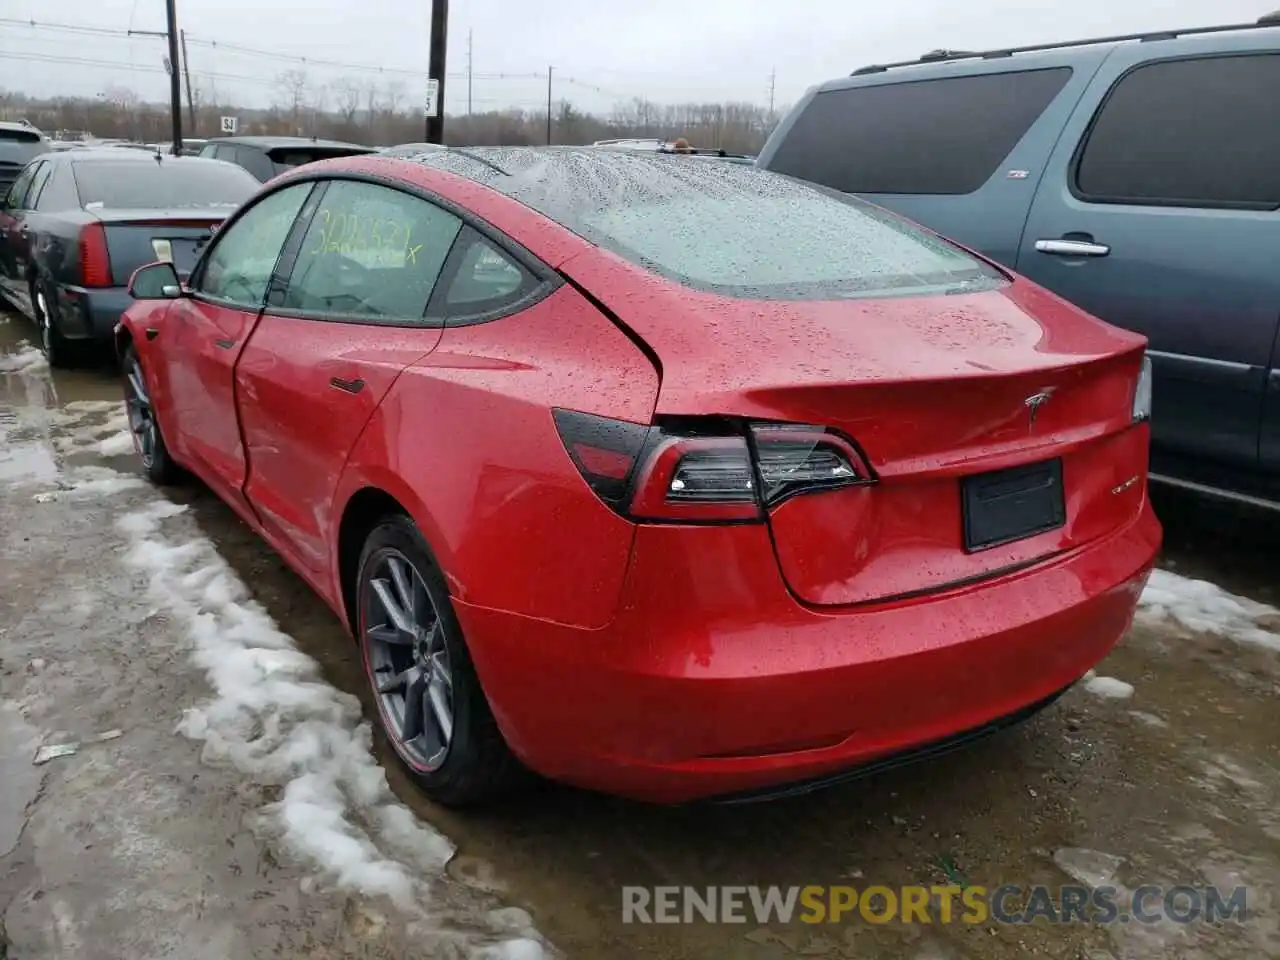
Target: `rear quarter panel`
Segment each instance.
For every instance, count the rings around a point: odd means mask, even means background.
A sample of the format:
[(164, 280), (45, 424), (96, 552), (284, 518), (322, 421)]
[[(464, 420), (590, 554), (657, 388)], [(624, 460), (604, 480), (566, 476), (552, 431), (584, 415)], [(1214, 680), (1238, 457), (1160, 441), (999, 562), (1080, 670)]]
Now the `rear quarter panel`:
[[(334, 516), (340, 517), (348, 500), (363, 487), (383, 489), (406, 507), (430, 544), (454, 598), (465, 603), (588, 628), (605, 626), (615, 614), (636, 528), (613, 513), (593, 494), (572, 463), (555, 428), (550, 409), (560, 407), (648, 424), (658, 395), (658, 373), (637, 346), (570, 285), (565, 285), (523, 313), (482, 324), (447, 329), (437, 349), (406, 370), (374, 415), (353, 452), (337, 491)], [(334, 544), (333, 570), (340, 569)]]

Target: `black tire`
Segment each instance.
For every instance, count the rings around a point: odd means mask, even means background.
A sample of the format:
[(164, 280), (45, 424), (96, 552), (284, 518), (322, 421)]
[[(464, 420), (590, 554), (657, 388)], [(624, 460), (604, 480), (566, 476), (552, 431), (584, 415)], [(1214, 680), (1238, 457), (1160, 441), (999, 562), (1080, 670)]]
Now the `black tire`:
[[(126, 410), (135, 450), (146, 476), (152, 483), (163, 486), (175, 484), (183, 478), (183, 472), (173, 460), (169, 452), (147, 390), (142, 365), (134, 348), (131, 344), (126, 349), (121, 360), (121, 371), (124, 382)], [(136, 393), (139, 389), (143, 390), (141, 399)]]
[[(511, 752), (497, 725), (473, 665), (444, 580), (420, 532), (408, 517), (393, 514), (381, 518), (365, 540), (356, 574), (354, 626), (382, 731), (409, 775), (431, 799), (450, 807), (474, 806), (508, 796), (531, 778)], [(370, 634), (389, 623), (372, 582), (379, 579), (386, 589), (389, 584), (387, 562), (407, 561), (416, 577), (410, 580), (412, 590), (420, 583), (430, 604), (431, 626), (419, 626), (420, 645), (429, 643), (426, 634), (442, 638), (448, 672), (451, 676), (451, 735), (438, 762), (424, 761), (423, 751), (402, 739), (403, 718), (395, 716), (398, 696), (402, 713), (414, 681), (406, 681), (402, 692), (379, 692), (380, 675), (389, 679), (425, 663), (416, 649), (409, 655), (409, 647), (383, 643)], [(391, 667), (384, 661), (390, 650), (399, 650), (407, 659)], [(424, 679), (416, 701), (426, 713), (429, 687)]]
[(74, 367), (81, 358), (79, 345), (66, 339), (60, 331), (59, 314), (56, 298), (52, 295), (43, 281), (32, 283), (30, 290), (31, 302), (41, 340), (42, 349), (51, 368), (64, 369)]

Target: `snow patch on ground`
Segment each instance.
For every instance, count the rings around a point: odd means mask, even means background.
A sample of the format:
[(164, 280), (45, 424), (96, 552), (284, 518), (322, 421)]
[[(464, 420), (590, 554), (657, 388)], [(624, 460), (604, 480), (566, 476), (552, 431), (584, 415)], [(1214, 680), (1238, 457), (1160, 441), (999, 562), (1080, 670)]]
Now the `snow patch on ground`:
[(134, 453), (133, 435), (126, 429), (111, 435), (97, 443), (95, 449), (100, 455), (110, 457), (119, 456)]
[[(73, 417), (67, 417), (68, 430), (54, 438), (54, 445), (59, 452), (65, 455), (90, 452), (105, 456), (114, 456), (133, 451), (133, 444), (127, 415), (122, 411), (122, 403), (115, 403), (107, 410), (96, 410), (84, 411)], [(93, 422), (94, 418), (109, 412), (110, 416), (99, 422)]]
[(1132, 696), (1135, 688), (1130, 684), (1112, 677), (1100, 676), (1091, 670), (1084, 677), (1084, 688), (1088, 692), (1101, 697), (1112, 699), (1126, 699)]
[(73, 468), (56, 481), (56, 488), (36, 494), (33, 498), (38, 502), (48, 502), (63, 499), (74, 499), (109, 496), (128, 490), (141, 488), (148, 485), (142, 478), (118, 472), (109, 468), (98, 466), (82, 466)]
[(30, 345), (26, 346), (14, 353), (0, 354), (0, 373), (31, 373), (46, 370), (48, 366), (45, 356), (40, 350)]
[(1190, 579), (1165, 570), (1154, 570), (1140, 599), (1136, 620), (1146, 626), (1159, 627), (1174, 623), (1191, 632), (1221, 635), (1240, 643), (1256, 645), (1280, 652), (1280, 612), (1274, 607), (1234, 595), (1207, 581)]
[(232, 766), (257, 782), (282, 788), (278, 800), (265, 807), (257, 827), (315, 872), (309, 885), (388, 898), (413, 918), (422, 936), (437, 947), (433, 956), (493, 960), (538, 960), (549, 955), (526, 912), (508, 909), (487, 913), (475, 903), (480, 894), (452, 882), (444, 869), (456, 850), (450, 841), (396, 800), (371, 751), (371, 727), (362, 720), (359, 701), (324, 682), (318, 664), (299, 650), (255, 600), (206, 537), (176, 539), (163, 532), (162, 523), (187, 511), (185, 506), (159, 501), (117, 518), (116, 527), (131, 543), (123, 561), (149, 575), (152, 598), (182, 623), (193, 646), (191, 655), (214, 689), (210, 701), (185, 711), (178, 730), (202, 743), (205, 762)]

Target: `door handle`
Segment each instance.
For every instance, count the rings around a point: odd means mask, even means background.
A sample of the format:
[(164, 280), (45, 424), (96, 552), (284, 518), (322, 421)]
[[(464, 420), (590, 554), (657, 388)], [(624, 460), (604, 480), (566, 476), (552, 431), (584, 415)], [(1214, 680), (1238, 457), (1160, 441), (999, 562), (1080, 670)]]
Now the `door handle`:
[(351, 394), (357, 394), (364, 388), (365, 382), (359, 378), (352, 380), (345, 380), (335, 377), (330, 379), (330, 385), (338, 389)]
[(1067, 239), (1040, 239), (1035, 242), (1035, 249), (1042, 253), (1061, 256), (1084, 257), (1106, 257), (1110, 252), (1110, 246), (1091, 241)]

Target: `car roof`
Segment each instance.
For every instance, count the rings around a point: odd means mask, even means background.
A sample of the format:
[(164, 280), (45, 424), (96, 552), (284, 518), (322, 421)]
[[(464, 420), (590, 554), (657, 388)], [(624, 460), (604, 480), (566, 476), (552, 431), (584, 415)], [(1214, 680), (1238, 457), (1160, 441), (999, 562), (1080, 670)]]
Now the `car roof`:
[(460, 176), (490, 188), (566, 226), (582, 211), (612, 206), (621, 198), (658, 196), (695, 178), (710, 190), (735, 191), (755, 191), (759, 186), (739, 178), (766, 175), (753, 166), (727, 163), (689, 163), (688, 156), (625, 150), (604, 150), (591, 146), (531, 146), (523, 147), (499, 147), (451, 148), (391, 162), (414, 164)]
[(39, 129), (29, 125), (20, 122), (8, 121), (0, 121), (0, 130), (30, 133), (47, 140), (47, 136)]
[(1058, 41), (1043, 44), (978, 51), (940, 49), (931, 51), (914, 60), (861, 66), (848, 75), (819, 84), (819, 92), (858, 85), (859, 78), (883, 76), (887, 71), (902, 72), (904, 80), (923, 74), (928, 75), (945, 66), (967, 61), (978, 62), (1003, 61), (1011, 71), (1035, 67), (1038, 61), (1051, 54), (1055, 63), (1062, 63), (1065, 56), (1096, 57), (1126, 43), (1148, 43), (1187, 37), (1207, 37), (1263, 30), (1280, 30), (1280, 10), (1251, 23), (1177, 29), (1085, 39)]
[(375, 148), (357, 144), (332, 140), (282, 136), (247, 136), (232, 136), (212, 138), (205, 141), (206, 144), (217, 144), (226, 143), (260, 147), (265, 150), (284, 148), (319, 147), (331, 149), (335, 148), (374, 152)]
[(196, 165), (221, 165), (225, 162), (210, 158), (188, 157), (159, 154), (150, 151), (123, 149), (116, 147), (86, 147), (56, 152), (57, 158), (77, 165), (100, 162), (117, 163), (157, 164), (157, 156), (161, 157), (160, 164), (166, 166), (176, 163), (189, 167)]

